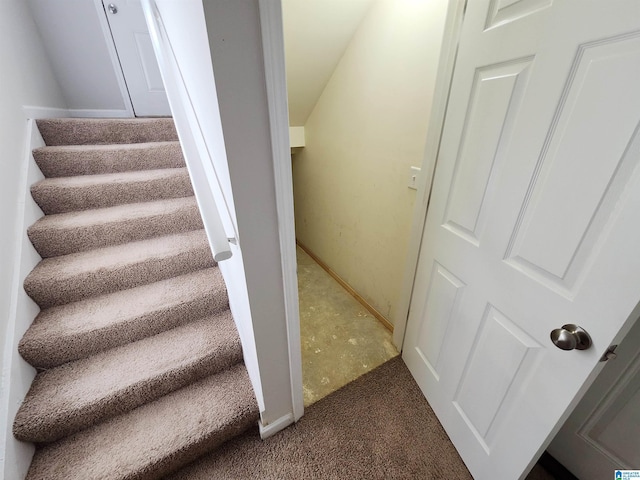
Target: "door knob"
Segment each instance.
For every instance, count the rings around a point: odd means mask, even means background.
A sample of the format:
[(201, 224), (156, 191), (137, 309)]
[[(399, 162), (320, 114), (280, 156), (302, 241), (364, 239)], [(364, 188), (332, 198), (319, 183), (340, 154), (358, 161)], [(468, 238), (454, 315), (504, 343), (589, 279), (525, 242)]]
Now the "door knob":
[(550, 337), (555, 346), (563, 350), (571, 350), (576, 349), (581, 350), (585, 350), (591, 347), (592, 343), (591, 337), (585, 330), (578, 326), (573, 324), (567, 324), (558, 329), (555, 329), (551, 332)]
[(116, 5), (112, 3), (108, 5), (108, 9), (111, 14), (116, 14), (118, 11), (118, 9)]

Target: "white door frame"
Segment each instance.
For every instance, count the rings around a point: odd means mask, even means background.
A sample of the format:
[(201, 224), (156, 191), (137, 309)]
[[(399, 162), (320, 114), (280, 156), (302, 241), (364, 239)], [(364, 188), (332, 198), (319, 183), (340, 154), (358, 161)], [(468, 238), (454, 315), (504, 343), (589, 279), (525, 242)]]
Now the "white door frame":
[[(121, 93), (127, 116), (130, 117), (135, 117), (133, 107), (126, 84), (123, 73), (117, 53), (102, 1), (103, 0), (93, 0), (103, 35), (105, 39), (105, 44), (113, 66), (113, 70)], [(85, 114), (88, 112), (82, 112)]]
[[(294, 401), (295, 421), (303, 414), (302, 398), (302, 380), (295, 249), (290, 244), (295, 237), (295, 228), (293, 212), (293, 193), (289, 153), (287, 99), (284, 60), (281, 1), (259, 0), (265, 69), (269, 103), (274, 169), (276, 180), (276, 199), (278, 210), (287, 321), (292, 394)], [(448, 0), (447, 15), (425, 148), (421, 168), (422, 174), (418, 180), (417, 200), (414, 209), (402, 290), (397, 316), (394, 320), (394, 342), (398, 348), (402, 349), (428, 206), (432, 183), (448, 101), (450, 87), (467, 0)], [(570, 413), (602, 368), (596, 368), (589, 377), (574, 401), (567, 410), (566, 415)], [(628, 320), (615, 338), (619, 342), (626, 335), (633, 322)], [(540, 448), (540, 454), (561, 426), (561, 421)], [(637, 318), (640, 314), (640, 303), (634, 310), (630, 318)]]
[(281, 0), (259, 0), (260, 24), (261, 30), (271, 138), (272, 158), (274, 167), (276, 206), (277, 210), (283, 280), (289, 363), (294, 422), (298, 420), (304, 413), (302, 379), (302, 366), (298, 292), (292, 170), (290, 150), (288, 107)]
[[(260, 19), (272, 141), (272, 149), (276, 187), (276, 200), (278, 212), (285, 300), (292, 393), (295, 421), (303, 415), (302, 369), (297, 281), (297, 265), (295, 253), (295, 225), (293, 205), (293, 191), (289, 143), (286, 74), (284, 57), (281, 1), (259, 0)], [(401, 351), (408, 316), (409, 308), (427, 210), (433, 175), (446, 109), (466, 0), (448, 0), (447, 15), (425, 150), (421, 167), (422, 174), (418, 180), (417, 202), (415, 206), (398, 316), (394, 320), (394, 342)]]
[(421, 174), (418, 178), (417, 194), (415, 203), (402, 288), (396, 318), (393, 318), (393, 340), (398, 350), (402, 351), (417, 267), (426, 219), (433, 178), (447, 107), (462, 24), (466, 7), (467, 0), (448, 0), (447, 13), (432, 105), (428, 126), (426, 142), (421, 167)]

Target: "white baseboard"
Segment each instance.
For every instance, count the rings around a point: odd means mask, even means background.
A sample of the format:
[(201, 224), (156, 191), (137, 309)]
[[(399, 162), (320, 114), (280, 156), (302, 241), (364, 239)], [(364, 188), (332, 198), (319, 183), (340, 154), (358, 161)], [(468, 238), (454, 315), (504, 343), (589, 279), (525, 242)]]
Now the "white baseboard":
[[(12, 427), (14, 417), (31, 384), (36, 373), (35, 369), (22, 359), (17, 351), (18, 343), (39, 311), (38, 307), (28, 296), (22, 287), (25, 278), (41, 259), (26, 235), (26, 228), (44, 215), (30, 195), (30, 185), (44, 178), (34, 161), (31, 150), (45, 145), (32, 117), (27, 120), (25, 145), (19, 182), (19, 198), (16, 206), (17, 218), (14, 228), (16, 241), (9, 315), (6, 327), (6, 335), (3, 353), (2, 386), (2, 397), (0, 405), (0, 460), (1, 466), (0, 475), (7, 480), (24, 478), (30, 464), (35, 449), (32, 444), (17, 441), (13, 436)], [(44, 109), (25, 107), (25, 115), (30, 116), (38, 112), (37, 118), (42, 118), (47, 114), (58, 117), (63, 113), (60, 109)]]
[(81, 118), (135, 118), (129, 111), (125, 110), (97, 109), (69, 109), (68, 112), (70, 117)]
[(263, 440), (268, 438), (294, 423), (294, 419), (293, 414), (290, 413), (265, 426), (264, 426), (260, 420), (258, 423), (260, 435)]
[(23, 106), (23, 111), (27, 119), (60, 118), (65, 118), (69, 117), (78, 118), (135, 118), (129, 110), (111, 109), (68, 109), (30, 106)]
[(27, 119), (57, 118), (65, 118), (70, 116), (70, 113), (68, 109), (58, 108), (45, 107), (29, 106), (23, 106), (23, 111)]

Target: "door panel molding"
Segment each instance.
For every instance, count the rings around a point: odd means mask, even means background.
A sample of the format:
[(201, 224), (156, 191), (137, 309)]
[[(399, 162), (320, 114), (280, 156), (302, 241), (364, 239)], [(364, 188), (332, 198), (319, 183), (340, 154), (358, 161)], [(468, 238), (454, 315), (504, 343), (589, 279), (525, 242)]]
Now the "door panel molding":
[[(477, 69), (474, 76), (469, 103), (460, 141), (460, 145), (454, 171), (452, 184), (447, 202), (443, 221), (444, 227), (478, 247), (484, 224), (485, 202), (493, 176), (500, 170), (499, 164), (502, 160), (505, 146), (501, 140), (504, 136), (508, 136), (518, 109), (523, 90), (527, 80), (529, 68), (535, 57), (528, 57), (486, 66)], [(485, 114), (490, 111), (490, 117)]]

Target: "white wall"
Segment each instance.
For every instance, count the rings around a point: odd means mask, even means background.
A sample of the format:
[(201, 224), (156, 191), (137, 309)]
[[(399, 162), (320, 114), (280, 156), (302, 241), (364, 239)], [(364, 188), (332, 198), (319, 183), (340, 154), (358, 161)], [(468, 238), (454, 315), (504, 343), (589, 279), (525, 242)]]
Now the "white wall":
[(33, 159), (31, 150), (45, 145), (38, 131), (34, 120), (30, 120), (27, 128), (28, 146), (24, 154), (22, 177), (19, 183), (21, 187), (21, 195), (17, 203), (18, 218), (16, 231), (20, 237), (15, 248), (15, 258), (17, 266), (13, 273), (13, 287), (10, 311), (6, 329), (5, 349), (3, 353), (3, 396), (0, 410), (2, 414), (2, 451), (7, 461), (3, 463), (2, 473), (6, 479), (23, 478), (29, 466), (34, 449), (32, 444), (17, 441), (12, 435), (12, 424), (18, 409), (30, 387), (36, 373), (35, 369), (22, 359), (18, 351), (18, 343), (39, 312), (39, 308), (27, 294), (22, 287), (25, 278), (41, 259), (33, 247), (26, 233), (27, 228), (44, 215), (32, 198), (28, 187), (44, 177)]
[(62, 1), (40, 0), (28, 0), (34, 19), (42, 37), (56, 77), (61, 87), (68, 106), (74, 116), (132, 116), (126, 92), (122, 90), (124, 86), (119, 66), (114, 65), (114, 48), (112, 42), (108, 42), (105, 36), (106, 19), (97, 6), (101, 8), (99, 0), (66, 0)]
[(374, 0), (283, 0), (282, 4), (287, 68), (287, 79), (290, 125), (303, 127), (306, 121), (357, 28)]
[[(206, 221), (208, 208), (217, 208), (214, 202), (221, 207), (219, 212), (228, 238), (237, 237), (237, 222), (217, 96), (202, 2), (198, 0), (183, 1), (179, 5), (171, 0), (155, 0), (162, 17), (162, 22), (167, 32), (180, 72), (165, 71), (165, 75), (177, 74), (184, 82), (189, 99), (180, 95), (180, 87), (170, 82), (166, 85), (168, 97), (174, 111), (174, 117), (201, 210)], [(241, 338), (246, 365), (253, 384), (261, 411), (265, 409), (252, 325), (241, 249), (232, 244), (232, 258), (220, 264), (228, 289), (230, 304)], [(164, 68), (171, 69), (171, 52), (160, 48), (161, 54), (167, 57)], [(219, 193), (215, 184), (211, 184), (212, 176), (219, 178)], [(200, 131), (204, 137), (201, 142)]]
[[(230, 304), (242, 342), (245, 361), (258, 401), (263, 426), (293, 421), (293, 410), (278, 226), (268, 113), (257, 1), (249, 0), (226, 2), (203, 2), (199, 0), (177, 3), (172, 0), (156, 0), (175, 53), (196, 114), (203, 133), (211, 161), (217, 173), (228, 210), (219, 202), (227, 236), (238, 237), (238, 245), (232, 245), (233, 256), (219, 264), (228, 288)], [(182, 139), (184, 125), (178, 108), (174, 108), (178, 131)], [(176, 99), (168, 83), (167, 90), (172, 107)], [(206, 163), (209, 155), (200, 155)]]
[[(23, 321), (16, 323), (16, 301), (25, 295), (20, 285), (14, 285), (14, 278), (20, 278), (22, 273), (16, 271), (21, 253), (31, 257), (31, 261), (37, 261), (38, 255), (24, 247), (25, 233), (22, 229), (24, 208), (31, 219), (39, 214), (26, 204), (25, 192), (21, 187), (26, 184), (30, 166), (26, 160), (27, 130), (28, 125), (23, 106), (66, 108), (62, 93), (54, 77), (40, 38), (26, 3), (21, 0), (7, 0), (2, 2), (2, 12), (0, 16), (0, 62), (1, 68), (0, 109), (0, 143), (2, 147), (0, 183), (0, 224), (4, 226), (0, 231), (0, 319), (0, 340), (2, 347), (2, 387), (0, 409), (0, 435), (1, 467), (3, 478), (17, 479), (29, 462), (32, 447), (14, 440), (10, 434), (12, 416), (33, 375), (33, 370), (19, 358), (14, 346), (27, 325)], [(26, 298), (23, 305), (30, 306)]]
[(305, 125), (306, 146), (293, 159), (297, 238), (319, 257), (390, 321), (395, 321), (401, 291), (416, 192), (407, 188), (410, 166), (420, 166), (422, 162), (446, 15), (447, 1), (378, 0), (368, 12), (344, 54)]
[(267, 426), (288, 417), (292, 419), (293, 409), (282, 270), (271, 141), (258, 2), (254, 0), (204, 1), (204, 7), (231, 183), (237, 218), (237, 227), (245, 277), (265, 408), (262, 414), (262, 424)]

